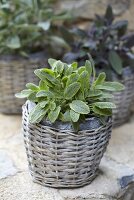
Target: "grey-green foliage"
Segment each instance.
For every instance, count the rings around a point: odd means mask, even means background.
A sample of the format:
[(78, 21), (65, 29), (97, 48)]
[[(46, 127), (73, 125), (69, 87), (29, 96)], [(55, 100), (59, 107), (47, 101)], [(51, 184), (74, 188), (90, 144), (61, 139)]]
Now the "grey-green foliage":
[(47, 50), (50, 48), (51, 52), (53, 49), (53, 44), (63, 48), (68, 48), (68, 44), (59, 33), (55, 22), (60, 21), (60, 22), (71, 18), (70, 14), (66, 12), (62, 12), (57, 14), (55, 13), (53, 7), (52, 3), (56, 0), (14, 0), (10, 1), (10, 0), (0, 1), (0, 53), (4, 54), (15, 53), (19, 53), (23, 55), (27, 55), (29, 53), (36, 52), (42, 50)]
[(109, 93), (124, 89), (123, 85), (117, 82), (106, 82), (105, 80), (106, 76), (104, 72), (100, 73), (97, 78), (95, 77), (94, 66), (93, 62), (86, 61), (84, 66), (77, 68), (77, 63), (75, 62), (69, 65), (58, 60), (53, 59), (49, 59), (48, 62), (52, 69), (44, 68), (35, 70), (35, 74), (37, 75), (40, 80), (39, 85), (37, 86), (31, 83), (26, 84), (27, 89), (26, 89), (15, 95), (20, 98), (26, 98), (36, 103), (35, 107), (30, 114), (29, 119), (31, 123), (39, 123), (43, 118), (47, 118), (49, 120), (53, 123), (57, 120), (60, 120), (64, 122), (72, 122), (76, 128), (76, 126), (80, 121), (86, 117), (95, 116), (110, 116), (112, 113), (112, 109), (116, 107), (112, 99), (113, 95)]

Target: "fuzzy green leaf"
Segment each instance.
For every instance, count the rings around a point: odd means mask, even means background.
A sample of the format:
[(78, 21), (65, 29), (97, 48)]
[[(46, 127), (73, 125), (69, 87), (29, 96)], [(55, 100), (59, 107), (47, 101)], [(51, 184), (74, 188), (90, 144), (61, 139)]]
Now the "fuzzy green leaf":
[(86, 114), (90, 113), (90, 110), (88, 105), (84, 102), (80, 100), (73, 100), (75, 101), (71, 101), (73, 102), (69, 104), (70, 108), (76, 112), (80, 114)]
[(29, 121), (32, 123), (38, 123), (42, 120), (45, 115), (47, 111), (38, 104), (37, 104), (31, 112), (30, 111), (29, 117)]
[(73, 74), (71, 74), (68, 79), (66, 85), (67, 86), (75, 82), (77, 82), (78, 78), (79, 80), (79, 75), (75, 73)]
[(55, 68), (55, 71), (60, 74), (62, 74), (62, 73), (64, 69), (64, 63), (63, 63), (59, 60), (54, 64)]
[(122, 60), (121, 59), (119, 55), (114, 51), (110, 51), (109, 56), (108, 58), (111, 65), (113, 69), (117, 74), (121, 75), (123, 70)]
[(92, 68), (91, 64), (89, 60), (86, 60), (85, 65), (85, 67), (89, 74), (89, 78), (91, 76), (92, 72)]
[(78, 66), (78, 63), (77, 62), (73, 62), (71, 65), (72, 68), (73, 66), (73, 70), (76, 70)]
[(39, 103), (40, 107), (43, 108), (48, 104), (48, 101), (43, 100), (43, 101)]
[(45, 22), (40, 22), (36, 25), (41, 28), (45, 31), (49, 30), (50, 26), (50, 21), (43, 21)]
[(78, 68), (78, 74), (80, 74), (84, 71), (86, 71), (86, 67), (85, 66), (81, 66), (83, 67)]
[(103, 91), (99, 98), (100, 100), (105, 99), (113, 99), (114, 97), (112, 94), (104, 92)]
[(111, 116), (112, 114), (112, 109), (101, 109), (95, 106), (93, 106), (92, 110), (95, 114), (105, 116)]
[(55, 122), (58, 117), (59, 113), (60, 113), (61, 107), (59, 105), (58, 108), (57, 106), (55, 110), (51, 110), (48, 115), (49, 120), (53, 123)]
[(106, 90), (116, 92), (116, 91), (120, 91), (124, 89), (124, 87), (121, 83), (117, 82), (105, 82), (101, 84), (96, 86), (95, 88), (99, 90), (99, 89), (102, 90)]
[(80, 87), (80, 83), (76, 82), (75, 82), (71, 84), (65, 89), (64, 94), (65, 99), (70, 99), (75, 95), (77, 95), (75, 94), (79, 91)]
[(116, 106), (114, 103), (110, 102), (96, 102), (92, 105), (96, 105), (95, 106), (102, 109), (108, 108), (112, 109), (117, 107)]
[(98, 90), (90, 90), (88, 95), (86, 96), (89, 97), (97, 97), (101, 95), (102, 93), (102, 91)]
[(40, 90), (48, 90), (47, 82), (46, 81), (42, 81), (42, 79), (39, 83), (39, 86)]
[(56, 106), (56, 103), (54, 102), (50, 102), (49, 106), (50, 110), (55, 110)]
[(46, 79), (46, 78), (42, 73), (40, 69), (36, 69), (34, 72), (36, 76), (38, 76), (40, 79), (45, 81)]
[(53, 71), (49, 69), (43, 69), (45, 70), (41, 70), (40, 69), (41, 73), (42, 76), (53, 84), (55, 85), (56, 84), (60, 84), (59, 80), (57, 80), (54, 76)]
[(39, 91), (36, 95), (36, 97), (46, 97), (53, 98), (54, 96), (54, 94), (52, 92), (48, 91), (41, 90), (43, 91)]
[(33, 90), (34, 91), (38, 91), (39, 89), (39, 87), (32, 83), (27, 83), (26, 86), (27, 88)]
[(55, 63), (58, 61), (55, 59), (49, 58), (48, 61), (49, 64), (52, 68), (53, 70), (55, 66)]
[(80, 114), (75, 112), (74, 110), (70, 110), (70, 115), (71, 119), (73, 122), (77, 122), (79, 120)]
[(67, 122), (71, 121), (70, 112), (68, 109), (63, 115), (62, 117), (62, 121)]
[(10, 37), (7, 42), (7, 47), (11, 48), (12, 49), (17, 49), (21, 47), (20, 38), (16, 35), (17, 36)]
[(27, 98), (29, 100), (33, 102), (38, 102), (38, 98), (36, 96), (36, 92), (34, 92), (30, 94)]
[(25, 89), (27, 90), (23, 90), (19, 93), (17, 93), (14, 95), (18, 98), (27, 98), (31, 93), (32, 95), (33, 91), (29, 89)]
[(68, 66), (65, 71), (65, 76), (71, 75), (73, 71), (73, 67), (72, 66)]
[(103, 71), (102, 74), (101, 72), (95, 81), (94, 80), (93, 87), (97, 85), (101, 84), (105, 81), (106, 77), (106, 75)]
[[(89, 75), (88, 71), (84, 70), (86, 71), (83, 71), (80, 75), (79, 82), (80, 80), (82, 90), (84, 93), (84, 91), (89, 89)], [(85, 88), (85, 86), (86, 86), (86, 87)]]

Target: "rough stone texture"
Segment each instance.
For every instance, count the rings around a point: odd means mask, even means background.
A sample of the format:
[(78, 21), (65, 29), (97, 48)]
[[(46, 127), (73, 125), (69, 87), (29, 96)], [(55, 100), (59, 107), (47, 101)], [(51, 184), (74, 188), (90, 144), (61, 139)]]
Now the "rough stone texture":
[(134, 150), (133, 146), (134, 136), (134, 116), (130, 122), (118, 128), (113, 130), (112, 137), (109, 146), (100, 166), (100, 171), (98, 176), (91, 184), (81, 188), (75, 189), (55, 189), (44, 187), (40, 185), (33, 183), (27, 169), (27, 164), (25, 151), (23, 143), (23, 138), (21, 132), (21, 118), (16, 116), (8, 116), (0, 115), (0, 177), (2, 178), (0, 181), (0, 200), (118, 200), (134, 200)]
[(7, 154), (8, 153), (2, 150), (0, 150), (0, 179), (5, 178), (10, 175), (14, 175), (16, 172), (17, 174), (17, 170), (13, 164), (12, 160), (11, 159)]
[(120, 17), (118, 18), (124, 19), (128, 19), (128, 20), (130, 24), (129, 28), (133, 30), (134, 30), (134, 21), (133, 17), (134, 7), (134, 0), (95, 0), (67, 0), (61, 1), (63, 0), (58, 0), (58, 2), (56, 8), (57, 10), (64, 9), (69, 10), (73, 10), (73, 15), (78, 17), (80, 18), (89, 19), (91, 22), (93, 19), (95, 14), (101, 14), (101, 15), (105, 13), (106, 6), (109, 4), (111, 4), (113, 8), (115, 16), (116, 15)]
[(128, 166), (134, 169), (134, 124), (132, 123), (128, 123), (121, 127), (117, 128), (113, 131), (112, 136), (112, 138), (110, 142), (109, 148), (107, 150), (107, 156), (108, 156), (117, 162), (119, 162)]
[[(21, 116), (14, 116), (4, 115), (0, 115), (0, 149), (4, 149), (12, 159), (15, 165), (20, 170), (27, 169), (27, 164), (26, 160), (27, 160), (23, 143), (23, 137), (21, 133)], [(9, 150), (10, 148), (10, 152)]]
[(33, 183), (29, 177), (29, 174), (26, 172), (22, 172), (24, 173), (18, 173), (17, 176), (11, 177), (8, 178), (0, 182), (0, 200), (63, 200), (63, 199), (59, 194), (57, 190), (48, 188), (44, 188), (41, 186), (37, 184)]

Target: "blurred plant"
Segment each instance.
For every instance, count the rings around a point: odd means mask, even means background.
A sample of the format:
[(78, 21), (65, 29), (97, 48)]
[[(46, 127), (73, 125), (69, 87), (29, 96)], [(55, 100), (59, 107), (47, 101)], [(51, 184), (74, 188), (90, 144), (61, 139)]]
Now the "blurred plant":
[(95, 61), (96, 67), (106, 72), (109, 79), (111, 79), (112, 74), (113, 70), (117, 75), (121, 75), (123, 70), (123, 67), (130, 66), (134, 66), (134, 55), (132, 49), (134, 45), (134, 34), (126, 34), (128, 25), (128, 21), (125, 20), (121, 21), (114, 22), (114, 17), (112, 9), (113, 8), (109, 5), (106, 10), (106, 12), (104, 16), (102, 16), (96, 15), (93, 26), (91, 28), (87, 33), (86, 37), (82, 40), (81, 40), (79, 48), (73, 49), (73, 51), (65, 55), (65, 60), (71, 62), (71, 59), (75, 60), (82, 61), (88, 58), (87, 53), (90, 53)]
[(80, 122), (80, 121), (85, 119), (85, 117), (96, 116), (100, 117), (103, 116), (110, 116), (112, 113), (112, 108), (115, 108), (115, 105), (112, 101), (113, 95), (110, 94), (110, 91), (119, 91), (124, 89), (123, 85), (117, 82), (106, 82), (105, 80), (106, 76), (104, 72), (101, 73), (96, 77), (93, 60), (89, 61), (87, 60), (84, 66), (77, 68), (78, 64), (75, 62), (69, 65), (58, 60), (53, 59), (49, 59), (48, 61), (52, 69), (43, 68), (35, 70), (35, 74), (39, 77), (40, 81), (38, 86), (34, 84), (30, 83), (26, 84), (27, 89), (22, 91), (15, 96), (21, 98), (26, 98), (33, 102), (37, 103), (34, 108), (29, 115), (29, 119), (31, 123), (39, 123), (43, 118), (47, 118), (49, 120), (53, 123), (57, 120), (60, 120), (64, 122), (72, 122), (75, 128)]
[(57, 47), (68, 49), (69, 47), (68, 43), (64, 39), (59, 30), (59, 26), (55, 23), (61, 21), (62, 22), (71, 18), (70, 14), (66, 12), (63, 12), (56, 14), (53, 9), (53, 4), (54, 0), (11, 0), (13, 1), (7, 0), (3, 0), (0, 4), (0, 53), (3, 54), (17, 53), (21, 54), (25, 56), (30, 53), (35, 52), (42, 50), (49, 51), (53, 51), (57, 54), (58, 49), (53, 48), (56, 44)]

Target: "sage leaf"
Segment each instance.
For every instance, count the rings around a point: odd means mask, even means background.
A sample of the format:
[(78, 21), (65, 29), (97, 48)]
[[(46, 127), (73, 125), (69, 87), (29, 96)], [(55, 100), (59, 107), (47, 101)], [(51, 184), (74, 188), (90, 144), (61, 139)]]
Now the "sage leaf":
[(53, 71), (55, 67), (55, 63), (58, 61), (55, 59), (49, 58), (48, 61), (49, 65), (52, 67)]
[(39, 87), (32, 83), (27, 83), (26, 86), (27, 88), (33, 90), (34, 91), (38, 91), (39, 89)]
[(72, 68), (73, 66), (73, 70), (76, 70), (78, 66), (78, 63), (77, 62), (73, 62), (71, 65)]
[(88, 97), (96, 97), (101, 96), (102, 92), (103, 91), (97, 90), (90, 90), (87, 96)]
[(53, 123), (55, 122), (58, 117), (59, 113), (60, 113), (61, 107), (59, 105), (58, 108), (57, 106), (55, 110), (51, 110), (48, 115), (49, 120)]
[(79, 91), (80, 87), (80, 83), (76, 82), (75, 82), (71, 84), (67, 87), (66, 88), (64, 92), (64, 95), (65, 99), (70, 99), (75, 95), (77, 95), (75, 94)]
[(43, 21), (45, 22), (40, 22), (36, 25), (41, 28), (45, 31), (49, 30), (50, 26), (50, 21)]
[(94, 80), (93, 87), (95, 87), (97, 85), (101, 84), (105, 81), (106, 77), (106, 75), (103, 71), (102, 74), (101, 72), (95, 81)]
[(15, 35), (16, 36), (13, 36), (9, 38), (8, 37), (7, 46), (8, 47), (12, 49), (17, 49), (21, 47), (20, 39), (19, 36)]
[(77, 122), (79, 120), (80, 114), (75, 112), (74, 110), (70, 110), (70, 115), (71, 119), (73, 122)]
[(79, 80), (79, 75), (75, 73), (73, 74), (71, 74), (68, 79), (66, 85), (67, 86), (75, 82), (77, 82), (78, 78)]
[(42, 108), (44, 108), (48, 103), (47, 99), (45, 102), (45, 100), (41, 102), (40, 101), (39, 106)]
[(55, 110), (56, 106), (56, 103), (54, 102), (50, 102), (49, 106), (50, 110)]
[(53, 98), (54, 96), (54, 94), (52, 92), (48, 91), (41, 90), (43, 91), (39, 91), (36, 95), (36, 97), (46, 97)]
[(115, 72), (120, 75), (122, 74), (123, 68), (122, 61), (119, 55), (114, 51), (110, 51), (109, 53), (109, 57), (108, 58), (111, 65)]
[(86, 60), (85, 65), (85, 67), (89, 74), (89, 78), (91, 76), (92, 72), (92, 68), (91, 64), (89, 60)]
[(39, 83), (39, 86), (40, 90), (48, 90), (47, 82), (46, 81), (42, 81), (42, 79)]
[[(79, 82), (80, 80), (82, 90), (84, 91), (89, 89), (89, 74), (86, 70), (84, 71), (80, 74)], [(85, 88), (85, 86), (86, 86), (86, 87)]]
[(46, 110), (43, 108), (38, 104), (37, 104), (30, 113), (29, 116), (29, 121), (34, 124), (35, 123), (39, 123), (41, 120), (41, 118), (42, 120), (45, 115), (46, 113)]
[(95, 114), (105, 116), (111, 116), (112, 114), (112, 109), (102, 109), (95, 106), (93, 106), (92, 110)]
[(64, 122), (68, 122), (71, 121), (70, 112), (68, 109), (63, 115), (62, 119)]
[(75, 101), (71, 101), (73, 102), (69, 104), (70, 108), (76, 112), (80, 114), (86, 114), (90, 113), (90, 110), (88, 105), (84, 102), (80, 100), (73, 100)]
[(17, 93), (14, 95), (18, 98), (27, 98), (31, 93), (32, 95), (33, 91), (29, 89), (25, 89), (27, 90), (23, 90), (19, 93)]
[(92, 105), (94, 105), (99, 108), (103, 109), (106, 108), (110, 108), (111, 109), (116, 108), (116, 105), (114, 103), (110, 102), (96, 102)]
[(120, 91), (124, 89), (124, 87), (121, 83), (117, 82), (105, 82), (101, 84), (96, 86), (95, 89), (106, 90), (116, 92), (116, 91)]

